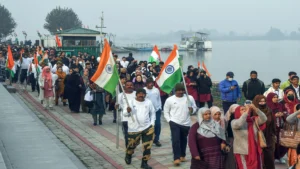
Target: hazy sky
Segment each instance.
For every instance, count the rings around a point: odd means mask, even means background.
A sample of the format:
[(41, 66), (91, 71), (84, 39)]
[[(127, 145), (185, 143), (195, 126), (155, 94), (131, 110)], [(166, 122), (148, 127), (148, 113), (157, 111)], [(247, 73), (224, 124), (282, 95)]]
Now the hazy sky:
[(241, 0), (146, 0), (79, 0), (0, 0), (0, 3), (5, 5), (11, 13), (17, 24), (16, 32), (20, 37), (23, 30), (28, 33), (28, 38), (37, 38), (36, 30), (38, 30), (43, 34), (48, 33), (43, 27), (47, 13), (57, 6), (72, 8), (78, 15), (84, 24), (94, 29), (96, 24), (99, 25), (101, 13), (104, 10), (105, 20), (106, 32), (117, 34), (117, 36), (125, 36), (131, 34), (149, 33), (152, 32), (163, 33), (185, 29), (186, 30), (192, 29), (196, 30), (205, 28), (216, 29), (220, 32), (237, 31), (235, 32), (244, 33), (248, 32), (253, 34), (266, 32), (271, 26), (279, 28), (284, 31), (290, 31), (297, 30), (300, 25), (300, 12), (299, 8), (300, 4), (300, 0), (291, 0), (287, 1), (279, 0), (249, 0), (245, 1)]

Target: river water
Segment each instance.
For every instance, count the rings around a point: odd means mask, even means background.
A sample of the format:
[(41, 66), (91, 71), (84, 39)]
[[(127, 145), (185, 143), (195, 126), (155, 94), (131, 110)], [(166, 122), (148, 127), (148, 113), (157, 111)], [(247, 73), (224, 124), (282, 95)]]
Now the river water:
[[(300, 41), (213, 41), (213, 50), (208, 52), (183, 52), (179, 51), (179, 54), (183, 56), (183, 68), (185, 72), (188, 65), (192, 65), (197, 68), (197, 61), (204, 62), (212, 76), (211, 75), (212, 81), (220, 81), (224, 79), (227, 72), (229, 71), (233, 71), (235, 75), (235, 79), (241, 84), (250, 77), (250, 71), (255, 70), (258, 72), (258, 78), (265, 82), (265, 84), (270, 84), (273, 78), (279, 78), (282, 82), (287, 80), (289, 71), (295, 71), (300, 75)], [(148, 60), (149, 56), (152, 52), (134, 52), (133, 55), (138, 61), (143, 60)], [(169, 55), (170, 52), (161, 52), (161, 56), (164, 62)], [(128, 54), (120, 54), (119, 57), (124, 56)]]

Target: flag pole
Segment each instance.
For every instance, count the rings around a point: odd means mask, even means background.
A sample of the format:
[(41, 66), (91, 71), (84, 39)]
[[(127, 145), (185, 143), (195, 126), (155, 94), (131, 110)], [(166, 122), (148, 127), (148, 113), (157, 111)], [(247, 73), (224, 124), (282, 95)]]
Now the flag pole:
[[(120, 80), (120, 78), (118, 78), (119, 82), (119, 86), (120, 85), (123, 92), (124, 97), (126, 101), (127, 106), (130, 107), (129, 104), (128, 98), (127, 97), (125, 93), (125, 91), (122, 84)], [(131, 118), (134, 123), (135, 121), (133, 115), (131, 113)]]
[(185, 90), (188, 103), (188, 106), (190, 106), (191, 102), (188, 96), (188, 92), (186, 86), (185, 77), (184, 79), (183, 70), (181, 66), (180, 69), (181, 67), (181, 72), (183, 80)]
[[(117, 131), (116, 134), (117, 132), (116, 143), (116, 148), (119, 149), (119, 111), (117, 107), (116, 111), (117, 121)], [(119, 90), (119, 85), (117, 85), (116, 90), (116, 104), (118, 104), (118, 100)]]

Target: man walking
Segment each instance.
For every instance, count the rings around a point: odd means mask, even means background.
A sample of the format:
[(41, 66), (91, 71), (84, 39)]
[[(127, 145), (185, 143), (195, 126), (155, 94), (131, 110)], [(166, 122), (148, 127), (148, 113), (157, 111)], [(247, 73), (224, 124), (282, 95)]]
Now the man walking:
[(144, 88), (147, 94), (146, 97), (148, 99), (151, 101), (154, 107), (156, 112), (155, 129), (155, 135), (154, 142), (153, 142), (157, 147), (161, 147), (161, 142), (160, 144), (159, 139), (161, 131), (161, 108), (162, 106), (160, 94), (159, 90), (155, 87), (154, 86), (154, 82), (152, 78), (150, 78), (146, 80), (146, 87)]
[(257, 78), (257, 72), (255, 71), (251, 71), (250, 74), (250, 79), (249, 79), (243, 83), (243, 85), (242, 90), (246, 99), (252, 101), (256, 95), (262, 95), (265, 91), (265, 86), (263, 82)]
[(154, 134), (155, 112), (154, 106), (153, 105), (150, 100), (146, 99), (145, 100), (146, 93), (145, 89), (137, 89), (136, 93), (136, 97), (135, 99), (130, 101), (130, 107), (127, 107), (127, 115), (134, 117), (134, 122), (131, 117), (129, 118), (128, 119), (128, 140), (129, 142), (126, 150), (126, 154), (125, 161), (127, 164), (131, 164), (131, 159), (135, 149), (140, 143), (141, 138), (142, 140), (143, 152), (143, 156), (141, 166), (141, 168), (146, 169), (153, 169), (147, 163), (150, 158), (151, 153), (151, 149), (153, 141)]
[(238, 84), (237, 81), (233, 80), (234, 74), (233, 72), (228, 72), (226, 75), (226, 79), (220, 82), (219, 85), (219, 90), (221, 93), (222, 104), (224, 112), (226, 113), (231, 105), (234, 104), (238, 103), (237, 102), (241, 97), (241, 92)]
[[(170, 126), (172, 142), (173, 154), (174, 164), (175, 166), (179, 166), (181, 162), (186, 162), (185, 155), (186, 157), (187, 138), (189, 131), (191, 123), (190, 117), (190, 113), (194, 113), (196, 111), (197, 107), (196, 105), (193, 97), (189, 95), (187, 96), (184, 94), (185, 90), (184, 85), (179, 83), (175, 85), (175, 95), (172, 96), (167, 99), (165, 104), (164, 107), (164, 116), (166, 120), (169, 124)], [(189, 99), (186, 98), (189, 97)]]
[(118, 104), (116, 104), (115, 108), (117, 109), (121, 109), (121, 113), (122, 129), (124, 135), (125, 145), (127, 148), (128, 144), (128, 121), (129, 117), (125, 116), (127, 115), (127, 110), (128, 104), (127, 106), (126, 100), (124, 94), (127, 97), (128, 101), (133, 100), (134, 100), (136, 96), (136, 92), (134, 91), (133, 84), (131, 81), (127, 81), (125, 84), (125, 91), (119, 94), (118, 97)]

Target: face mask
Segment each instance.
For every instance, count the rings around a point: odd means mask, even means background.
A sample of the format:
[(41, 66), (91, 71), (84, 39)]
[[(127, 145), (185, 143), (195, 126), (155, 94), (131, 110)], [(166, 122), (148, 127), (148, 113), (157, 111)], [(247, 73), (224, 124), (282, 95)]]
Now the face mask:
[(232, 81), (234, 79), (232, 78), (228, 78), (228, 81)]
[(266, 104), (262, 104), (264, 105), (259, 105), (259, 109), (260, 108), (262, 109), (266, 107)]
[(288, 99), (292, 101), (294, 100), (294, 96), (292, 95), (286, 97), (288, 98)]
[(80, 62), (78, 63), (82, 65), (83, 62), (82, 61), (78, 61)]

